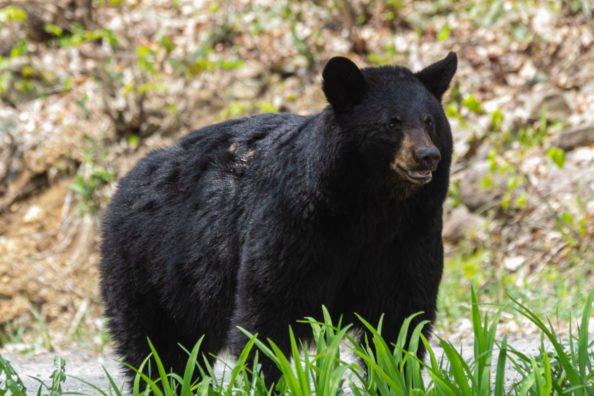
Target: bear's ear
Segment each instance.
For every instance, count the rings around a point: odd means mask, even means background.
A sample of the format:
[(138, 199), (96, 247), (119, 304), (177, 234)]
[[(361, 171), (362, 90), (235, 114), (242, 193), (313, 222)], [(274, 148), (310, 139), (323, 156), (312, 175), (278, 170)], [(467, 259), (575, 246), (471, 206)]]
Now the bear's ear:
[(433, 64), (428, 66), (415, 74), (416, 76), (437, 99), (441, 101), (443, 95), (447, 90), (454, 75), (457, 69), (457, 56), (455, 52), (449, 52), (449, 54), (443, 59)]
[(324, 69), (322, 74), (323, 78), (323, 90), (328, 101), (337, 113), (349, 110), (361, 100), (366, 89), (365, 81), (362, 72), (353, 62), (346, 58), (342, 57), (334, 57), (329, 60)]

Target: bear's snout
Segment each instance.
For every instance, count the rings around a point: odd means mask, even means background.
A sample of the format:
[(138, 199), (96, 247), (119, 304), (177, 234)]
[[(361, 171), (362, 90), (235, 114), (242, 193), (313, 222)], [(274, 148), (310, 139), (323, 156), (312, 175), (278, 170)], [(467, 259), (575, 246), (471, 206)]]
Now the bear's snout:
[(404, 130), (403, 140), (390, 165), (391, 169), (397, 173), (403, 179), (414, 184), (421, 185), (428, 183), (432, 180), (432, 172), (436, 170), (442, 155), (439, 150), (433, 143), (427, 132), (419, 128)]
[(421, 168), (430, 170), (434, 171), (436, 169), (441, 157), (440, 151), (433, 145), (428, 146), (422, 146), (414, 149), (413, 155), (417, 163)]

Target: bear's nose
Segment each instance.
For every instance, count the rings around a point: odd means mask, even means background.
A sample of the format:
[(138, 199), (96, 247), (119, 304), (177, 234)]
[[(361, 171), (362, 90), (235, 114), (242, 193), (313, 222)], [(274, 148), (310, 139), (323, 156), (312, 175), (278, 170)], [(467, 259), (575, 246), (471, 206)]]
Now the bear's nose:
[(434, 146), (424, 146), (426, 147), (421, 147), (414, 150), (414, 155), (417, 162), (421, 165), (431, 169), (434, 169), (441, 158), (440, 151)]

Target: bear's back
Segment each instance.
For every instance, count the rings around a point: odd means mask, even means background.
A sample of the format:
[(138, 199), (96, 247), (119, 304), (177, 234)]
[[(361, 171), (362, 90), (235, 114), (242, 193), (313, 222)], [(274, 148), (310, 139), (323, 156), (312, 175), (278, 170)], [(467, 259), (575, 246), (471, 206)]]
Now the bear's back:
[[(285, 114), (266, 114), (220, 123), (196, 130), (182, 138), (177, 145), (152, 152), (144, 158), (122, 179), (106, 213), (103, 232), (101, 272), (104, 278), (126, 278), (130, 288), (145, 288), (167, 284), (167, 292), (185, 287), (183, 278), (195, 272), (197, 278), (235, 272), (239, 258), (238, 224), (246, 202), (245, 185), (252, 185), (268, 167), (266, 163), (279, 162), (275, 152), (298, 133), (299, 126), (307, 117)], [(173, 308), (183, 296), (165, 295), (160, 298)], [(206, 285), (199, 290), (206, 296), (213, 291)], [(257, 169), (251, 172), (253, 163)]]

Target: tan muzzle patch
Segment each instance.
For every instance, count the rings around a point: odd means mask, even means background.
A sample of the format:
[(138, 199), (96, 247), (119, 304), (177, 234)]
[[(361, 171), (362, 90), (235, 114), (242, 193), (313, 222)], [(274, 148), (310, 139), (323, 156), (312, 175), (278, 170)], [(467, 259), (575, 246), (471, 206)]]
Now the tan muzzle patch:
[(432, 180), (432, 173), (433, 169), (425, 164), (419, 162), (414, 154), (420, 149), (428, 147), (434, 147), (433, 143), (425, 130), (416, 128), (412, 129), (404, 130), (404, 134), (403, 139), (399, 148), (394, 154), (393, 159), (390, 164), (391, 169), (404, 179), (412, 183), (421, 185), (428, 183)]

